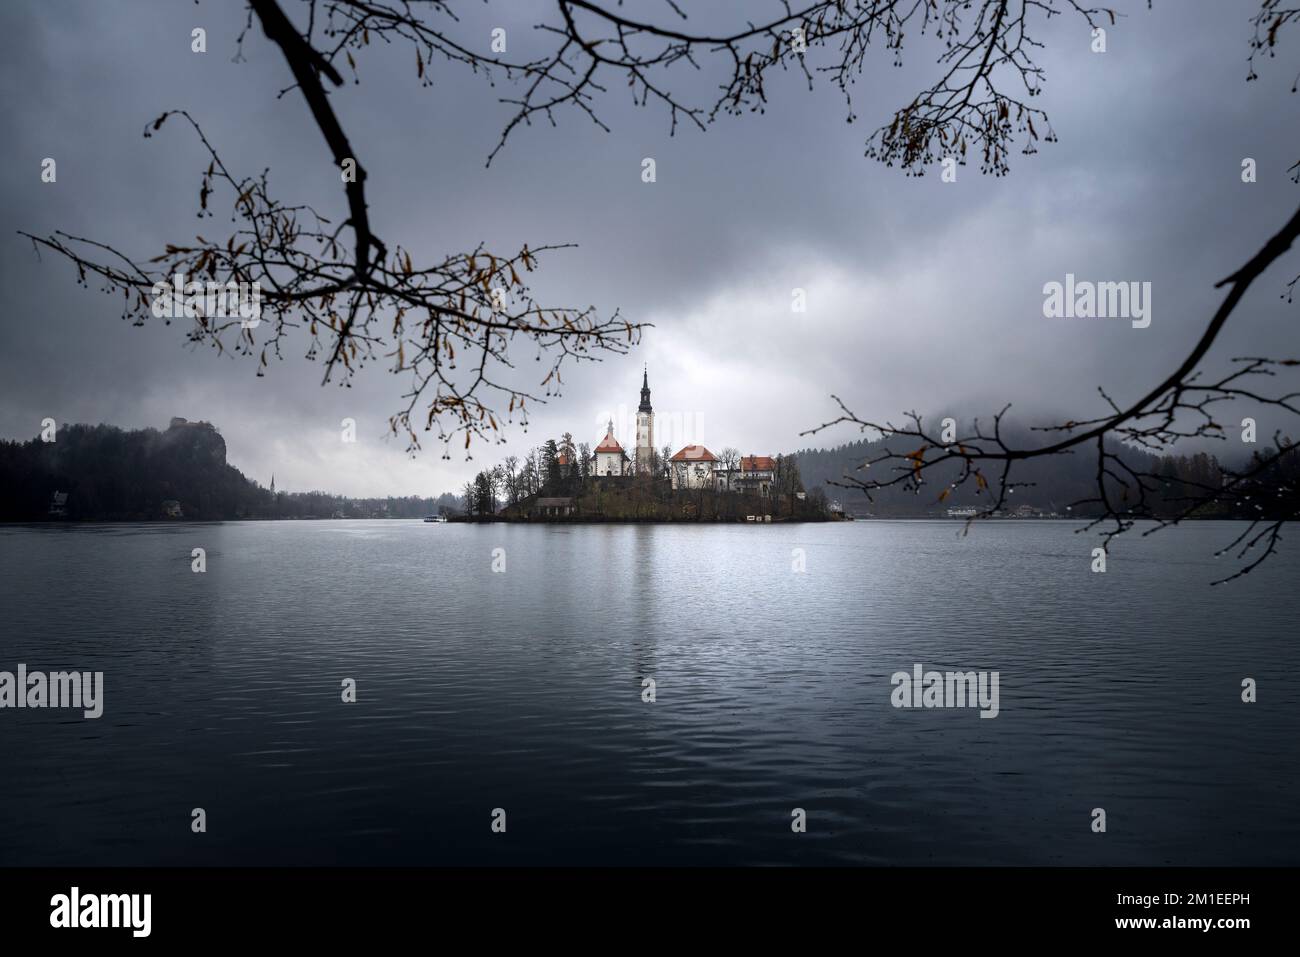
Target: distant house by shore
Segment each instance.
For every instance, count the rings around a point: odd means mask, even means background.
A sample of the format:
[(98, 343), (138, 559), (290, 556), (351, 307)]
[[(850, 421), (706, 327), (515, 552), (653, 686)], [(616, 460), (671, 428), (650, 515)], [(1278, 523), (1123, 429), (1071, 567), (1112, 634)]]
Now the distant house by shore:
[(573, 516), (576, 509), (573, 497), (543, 497), (535, 500), (531, 505), (528, 512), (529, 516), (535, 518), (548, 518)]

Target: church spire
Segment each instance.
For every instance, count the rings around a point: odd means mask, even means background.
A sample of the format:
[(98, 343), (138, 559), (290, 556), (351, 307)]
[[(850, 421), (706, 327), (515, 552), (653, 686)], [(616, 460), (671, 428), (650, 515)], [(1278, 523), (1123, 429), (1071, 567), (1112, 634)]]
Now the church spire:
[(641, 391), (641, 401), (637, 412), (649, 413), (653, 411), (651, 404), (650, 393), (650, 389), (648, 385), (648, 367), (643, 368), (643, 385)]

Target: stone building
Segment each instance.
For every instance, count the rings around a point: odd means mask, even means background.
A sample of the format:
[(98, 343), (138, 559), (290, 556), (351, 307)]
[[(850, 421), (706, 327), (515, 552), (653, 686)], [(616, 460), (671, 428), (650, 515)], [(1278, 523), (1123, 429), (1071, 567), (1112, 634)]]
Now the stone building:
[(672, 456), (670, 460), (670, 476), (673, 489), (708, 488), (714, 486), (714, 472), (718, 464), (718, 459), (704, 445), (688, 445)]

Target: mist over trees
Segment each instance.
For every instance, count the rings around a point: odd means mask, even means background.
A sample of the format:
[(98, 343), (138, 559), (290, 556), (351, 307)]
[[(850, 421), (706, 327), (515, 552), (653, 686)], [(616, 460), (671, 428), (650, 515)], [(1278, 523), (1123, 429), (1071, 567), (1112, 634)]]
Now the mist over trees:
[[(55, 517), (91, 521), (154, 520), (168, 517), (203, 520), (302, 518), (418, 518), (443, 510), (460, 510), (457, 496), (354, 499), (321, 491), (295, 492), (273, 491), (247, 478), (226, 460), (226, 443), (211, 423), (175, 420), (169, 429), (124, 430), (110, 425), (71, 425), (58, 429), (53, 441), (0, 441), (0, 521), (40, 521)], [(63, 515), (50, 515), (55, 493), (67, 494)], [(166, 503), (176, 503), (180, 514), (169, 514)]]
[[(913, 463), (887, 455), (890, 439), (883, 436), (829, 448), (804, 449), (795, 453), (808, 488), (824, 488), (851, 513), (901, 517), (943, 514), (949, 508), (999, 509), (1005, 513), (1024, 508), (1089, 520), (1106, 514), (1106, 504), (1098, 500), (1097, 462), (1094, 456), (1064, 454), (1025, 460), (1000, 506), (996, 501), (1002, 490), (975, 482), (961, 482), (963, 470), (959, 457), (925, 473), (918, 484)], [(1104, 488), (1113, 505), (1120, 502), (1132, 517), (1167, 521), (1183, 517), (1264, 520), (1286, 513), (1290, 491), (1300, 485), (1300, 461), (1276, 458), (1266, 451), (1224, 458), (1207, 451), (1184, 454), (1158, 454), (1132, 445), (1113, 452), (1125, 473), (1151, 476), (1141, 497), (1118, 476), (1106, 476)], [(1029, 443), (1034, 434), (1027, 426), (1003, 425), (1002, 436), (1009, 443)], [(1236, 474), (1254, 474), (1250, 484), (1233, 489), (1233, 494), (1222, 494)], [(892, 481), (903, 474), (908, 482)]]

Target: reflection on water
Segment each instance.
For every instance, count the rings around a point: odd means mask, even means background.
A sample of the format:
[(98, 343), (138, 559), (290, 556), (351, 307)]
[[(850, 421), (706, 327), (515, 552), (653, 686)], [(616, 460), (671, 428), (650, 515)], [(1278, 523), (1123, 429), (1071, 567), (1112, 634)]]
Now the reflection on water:
[[(470, 526), (396, 522), (277, 523), (0, 528), (0, 668), (104, 670), (105, 716), (89, 722), (70, 710), (0, 710), (0, 864), (345, 863), (1300, 864), (1296, 587), (1300, 555), (1292, 548), (1241, 581), (1210, 589), (1225, 560), (1211, 558), (1235, 527), (1207, 523), (1117, 542), (1105, 576), (1089, 572), (1091, 541), (1065, 523), (987, 522), (962, 539), (956, 523), (890, 522), (792, 526)], [(915, 666), (1000, 672), (1000, 712), (892, 708), (890, 675)], [(1240, 681), (1258, 679), (1259, 703), (1241, 703)], [(206, 809), (208, 833), (190, 833), (190, 810)], [(191, 548), (207, 549), (207, 573), (191, 573)], [(1092, 808), (1107, 809), (1108, 833), (1091, 833)], [(791, 833), (793, 808), (807, 809), (808, 833)], [(490, 832), (495, 807), (507, 809), (507, 834)], [(341, 702), (342, 679), (356, 679), (357, 703)], [(491, 572), (491, 550), (506, 549), (506, 573)], [(793, 548), (804, 549), (806, 573), (792, 572)], [(656, 701), (642, 702), (643, 678), (654, 678)]]

